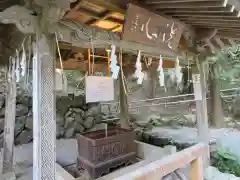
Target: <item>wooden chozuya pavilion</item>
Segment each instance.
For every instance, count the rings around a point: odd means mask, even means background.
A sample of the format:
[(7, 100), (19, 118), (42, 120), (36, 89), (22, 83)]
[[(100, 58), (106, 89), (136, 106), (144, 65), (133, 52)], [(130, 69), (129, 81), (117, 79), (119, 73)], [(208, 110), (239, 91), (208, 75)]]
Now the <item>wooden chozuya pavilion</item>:
[[(27, 1), (23, 4), (10, 0), (0, 4), (1, 8), (0, 19), (3, 28), (9, 24), (14, 24), (22, 33), (36, 35), (36, 56), (33, 61), (33, 94), (34, 140), (33, 156), (34, 160), (34, 180), (47, 179), (51, 180), (56, 179), (55, 154), (55, 140), (56, 134), (54, 130), (56, 125), (55, 118), (55, 94), (53, 90), (55, 85), (55, 69), (56, 65), (55, 40), (55, 34), (60, 44), (60, 50), (69, 51), (76, 54), (75, 58), (70, 59), (66, 54), (63, 65), (65, 69), (88, 69), (88, 64), (85, 58), (92, 55), (82, 48), (91, 48), (93, 43), (96, 50), (95, 54), (100, 54), (111, 45), (115, 45), (118, 49), (122, 49), (125, 62), (130, 63), (139, 50), (145, 55), (158, 59), (160, 53), (164, 58), (164, 67), (172, 67), (177, 56), (180, 60), (180, 64), (186, 64), (186, 54), (191, 63), (194, 76), (194, 92), (198, 95), (196, 99), (197, 117), (200, 144), (196, 146), (170, 156), (163, 160), (157, 160), (140, 168), (115, 179), (160, 179), (165, 175), (192, 162), (192, 180), (203, 180), (202, 155), (207, 166), (209, 159), (208, 140), (208, 122), (206, 102), (206, 84), (204, 74), (207, 65), (204, 60), (222, 48), (233, 45), (240, 37), (238, 30), (240, 29), (240, 2), (236, 0), (147, 0), (143, 1), (111, 0), (48, 0), (39, 0)], [(3, 155), (4, 162), (3, 167), (3, 173), (11, 171), (13, 164), (13, 137), (14, 115), (7, 115), (6, 119)], [(13, 76), (7, 97), (9, 102), (15, 97), (15, 80)], [(125, 103), (121, 110), (121, 120), (125, 122), (127, 103), (125, 99), (121, 96), (121, 103)], [(107, 64), (109, 60), (96, 64), (96, 68), (110, 73)], [(15, 106), (8, 105), (6, 110), (10, 112), (15, 111)], [(73, 61), (78, 58), (84, 56), (83, 61)], [(124, 68), (125, 72), (129, 71), (126, 64)], [(214, 108), (213, 114), (218, 110)], [(198, 62), (200, 68), (196, 68)]]

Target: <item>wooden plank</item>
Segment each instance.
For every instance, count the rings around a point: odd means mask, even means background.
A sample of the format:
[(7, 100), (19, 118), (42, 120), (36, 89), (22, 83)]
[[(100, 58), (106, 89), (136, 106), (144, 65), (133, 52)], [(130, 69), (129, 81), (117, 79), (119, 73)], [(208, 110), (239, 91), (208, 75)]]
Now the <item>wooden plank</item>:
[(207, 3), (203, 2), (199, 2), (191, 3), (187, 2), (181, 3), (167, 3), (156, 5), (157, 4), (152, 5), (152, 8), (154, 8), (158, 10), (159, 9), (167, 9), (171, 8), (182, 9), (202, 9), (218, 7), (227, 7), (227, 4), (223, 1), (208, 1)]
[(114, 178), (114, 180), (124, 180), (128, 179), (143, 180), (149, 179), (154, 180), (158, 180), (162, 178), (164, 176), (178, 169), (183, 168), (191, 162), (204, 154), (207, 150), (206, 146), (201, 143), (174, 154), (166, 157), (160, 160), (157, 160), (153, 162), (138, 168), (137, 170), (131, 172), (126, 174), (119, 177)]
[(198, 158), (191, 163), (191, 167), (190, 174), (191, 180), (204, 180), (204, 175), (203, 168), (202, 157), (200, 157)]
[(181, 23), (167, 19), (161, 16), (151, 12), (145, 9), (132, 4), (130, 4), (128, 8), (124, 26), (122, 37), (123, 40), (132, 41), (134, 41), (140, 43), (160, 47), (158, 48), (165, 47), (172, 49), (176, 49), (178, 47), (181, 36), (183, 32), (184, 27)]
[(198, 2), (207, 2), (210, 0), (170, 0), (172, 1), (166, 0), (146, 0), (145, 3), (148, 4), (158, 4), (173, 3), (182, 3), (189, 2), (187, 3)]
[(99, 22), (106, 19), (112, 15), (114, 13), (110, 11), (108, 11), (104, 12), (98, 19), (91, 20), (85, 23), (92, 26), (97, 24)]
[(106, 8), (106, 9), (114, 12), (118, 12), (124, 14), (125, 14), (125, 10), (121, 8), (117, 5), (114, 4), (109, 1), (103, 0), (89, 0), (89, 2), (93, 3), (99, 6)]
[(198, 17), (205, 18), (210, 18), (218, 20), (219, 19), (238, 19), (238, 13), (234, 14), (236, 13), (216, 13), (208, 14), (200, 12), (196, 13), (189, 13), (185, 12), (187, 13), (179, 13), (181, 14), (175, 13), (177, 14), (172, 13), (171, 16), (178, 18), (200, 18)]
[(167, 146), (163, 148), (156, 146), (152, 145), (137, 141), (135, 141), (135, 142), (137, 146), (137, 156), (141, 158), (139, 159), (143, 159), (140, 162), (124, 168), (122, 168), (112, 173), (102, 177), (96, 180), (112, 180), (123, 175), (137, 170), (143, 166), (153, 162), (157, 160), (155, 159), (161, 159), (176, 152), (176, 147), (172, 146)]
[[(207, 77), (205, 76), (208, 69), (206, 62), (205, 63), (203, 58), (202, 60), (201, 58), (200, 62), (204, 62), (202, 63), (198, 64), (196, 67), (192, 67), (192, 70), (193, 74), (199, 74), (200, 76), (200, 88), (198, 85), (198, 89), (194, 89), (194, 92), (198, 92), (202, 94), (201, 95), (202, 99), (199, 100), (198, 98), (196, 101), (196, 107), (197, 125), (199, 139), (199, 142), (205, 143), (206, 147), (208, 147), (210, 139), (209, 138), (208, 119), (207, 109), (206, 94), (207, 90), (206, 87), (206, 83)], [(209, 149), (208, 151), (204, 157), (204, 165), (206, 168), (209, 164), (210, 158)]]
[(199, 21), (214, 22), (221, 22), (219, 23), (223, 22), (236, 23), (238, 23), (240, 19), (235, 17), (233, 18), (227, 19), (226, 17), (224, 18), (220, 18), (206, 17), (208, 16), (203, 17), (199, 16), (200, 17), (182, 17), (178, 18), (181, 19), (181, 20), (190, 22), (191, 21), (196, 21), (194, 22)]
[[(120, 48), (123, 48), (123, 52), (127, 52), (131, 51), (134, 55), (135, 52), (136, 54), (138, 50), (142, 50), (143, 54), (146, 54), (159, 57), (159, 53), (160, 53), (164, 56), (177, 56), (178, 52), (176, 52), (173, 50), (167, 47), (163, 47), (161, 48), (161, 52), (159, 51), (159, 47), (142, 44), (130, 41), (121, 40), (119, 34), (106, 31), (99, 29), (91, 28), (79, 23), (75, 23), (68, 21), (64, 21), (59, 24), (59, 29), (61, 36), (59, 36), (59, 40), (63, 42), (71, 43), (72, 46), (74, 46), (86, 48), (92, 48), (93, 43), (95, 47), (100, 48), (105, 48), (109, 47), (109, 45), (113, 44)], [(92, 43), (87, 41), (81, 41), (84, 39), (89, 39), (88, 33), (90, 35), (93, 31), (96, 36), (97, 34), (97, 39), (93, 39)], [(73, 32), (78, 33), (77, 34), (77, 36), (73, 36)], [(84, 31), (84, 33), (80, 32), (81, 27)], [(69, 27), (73, 28), (75, 28), (71, 30), (70, 31)], [(73, 30), (75, 29), (79, 29), (79, 33), (78, 31)], [(180, 59), (181, 57), (179, 53)]]
[(200, 22), (193, 22), (195, 21), (191, 22), (192, 25), (203, 26), (207, 28), (208, 27), (217, 27), (219, 30), (219, 28), (223, 28), (223, 26), (225, 26), (224, 28), (231, 28), (238, 29), (240, 28), (240, 24), (232, 23), (234, 24), (224, 23), (218, 23), (220, 22), (212, 23), (202, 21)]
[(164, 13), (169, 15), (174, 14), (178, 14), (193, 13), (193, 14), (202, 13), (210, 14), (213, 13), (227, 13), (231, 12), (232, 8), (231, 6), (226, 6), (228, 7), (214, 7), (206, 9), (196, 9), (198, 10), (194, 9), (177, 9), (173, 8), (165, 9), (162, 10)]
[[(5, 113), (4, 132), (3, 151), (3, 160), (2, 171), (3, 173), (7, 173), (13, 171), (13, 159), (14, 153), (13, 155), (14, 143), (14, 133), (16, 110), (16, 96), (17, 90), (16, 83), (15, 74), (13, 74), (12, 77), (7, 77), (11, 79), (8, 82), (8, 91), (6, 97), (6, 106)], [(11, 70), (14, 71), (15, 71), (15, 69)]]

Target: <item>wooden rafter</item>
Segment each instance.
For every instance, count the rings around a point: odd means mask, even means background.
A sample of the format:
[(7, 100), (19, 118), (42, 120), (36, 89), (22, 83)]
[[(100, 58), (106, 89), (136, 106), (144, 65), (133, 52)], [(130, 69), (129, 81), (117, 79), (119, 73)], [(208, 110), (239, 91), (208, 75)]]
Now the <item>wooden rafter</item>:
[(154, 4), (154, 8), (157, 9), (168, 9), (172, 8), (181, 9), (199, 9), (199, 7), (202, 9), (208, 8), (223, 7), (227, 7), (227, 3), (226, 5), (225, 2), (219, 1), (210, 1), (203, 3), (204, 2), (199, 2), (191, 3), (187, 2), (177, 3), (167, 3), (161, 4), (157, 5), (159, 4)]
[(178, 9), (174, 8), (166, 9), (161, 10), (166, 14), (172, 15), (170, 14), (174, 13), (178, 14), (191, 13), (195, 14), (198, 13), (204, 13), (208, 14), (215, 13), (225, 13), (232, 12), (232, 7), (230, 6), (226, 6), (228, 7), (216, 7), (210, 8), (210, 7), (207, 9), (203, 9), (199, 8), (198, 10), (194, 9)]
[(88, 1), (97, 5), (105, 8), (110, 11), (114, 12), (118, 12), (124, 14), (125, 14), (125, 10), (116, 5), (115, 5), (112, 3), (108, 1), (104, 0), (90, 0)]
[(99, 17), (97, 19), (91, 20), (87, 22), (85, 23), (89, 25), (94, 25), (101, 21), (106, 19), (112, 15), (113, 13), (113, 12), (106, 10), (108, 11), (106, 11)]

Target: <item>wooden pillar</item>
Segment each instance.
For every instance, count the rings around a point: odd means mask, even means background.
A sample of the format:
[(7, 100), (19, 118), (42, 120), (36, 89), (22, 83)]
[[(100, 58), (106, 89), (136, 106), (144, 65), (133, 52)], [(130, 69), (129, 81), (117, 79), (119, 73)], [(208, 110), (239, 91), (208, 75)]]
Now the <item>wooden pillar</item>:
[[(217, 79), (211, 76), (210, 80), (210, 84), (211, 104), (211, 120), (210, 120), (213, 126), (218, 128), (222, 128), (224, 125), (224, 116), (223, 111), (222, 102), (220, 94), (220, 87), (219, 83)], [(212, 72), (214, 72), (214, 63), (211, 68)]]
[(56, 171), (55, 167), (56, 157), (55, 153), (56, 145), (56, 110), (55, 87), (55, 56), (56, 52), (54, 47), (55, 43), (55, 39), (53, 34), (44, 33), (40, 31), (37, 35), (37, 49), (36, 47), (37, 55), (33, 61), (33, 121), (33, 180), (40, 180), (44, 179), (55, 180), (55, 175)]
[[(208, 68), (206, 62), (203, 62), (199, 64), (199, 66), (192, 67), (193, 73), (193, 80), (194, 94), (196, 102), (196, 110), (197, 124), (199, 141), (204, 143), (205, 144), (209, 147), (209, 140), (210, 142), (208, 123), (207, 103), (206, 99), (207, 85), (206, 83), (207, 77), (206, 78)], [(206, 167), (209, 165), (210, 157), (209, 149), (208, 147), (208, 151), (204, 157), (203, 156), (204, 167)]]
[(15, 69), (15, 62), (10, 62), (13, 63), (13, 67), (11, 68), (11, 72), (8, 73), (8, 87), (6, 95), (6, 101), (5, 99), (6, 105), (5, 113), (4, 132), (3, 151), (2, 169), (1, 168), (2, 173), (14, 172), (13, 171), (13, 160), (14, 140), (14, 132), (16, 113), (16, 96), (17, 90), (16, 86)]
[(120, 80), (119, 89), (120, 87), (119, 92), (120, 108), (120, 123), (122, 128), (129, 128), (129, 121), (128, 106), (128, 102), (127, 95), (125, 91), (127, 91), (127, 87), (126, 83), (123, 78), (122, 74), (121, 74), (122, 72), (120, 71), (120, 78), (119, 78)]

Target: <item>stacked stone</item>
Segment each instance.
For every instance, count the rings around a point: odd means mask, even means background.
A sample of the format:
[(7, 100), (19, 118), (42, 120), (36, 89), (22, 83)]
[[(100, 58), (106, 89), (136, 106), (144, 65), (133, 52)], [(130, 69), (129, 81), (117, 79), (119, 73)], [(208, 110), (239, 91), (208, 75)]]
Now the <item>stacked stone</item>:
[(63, 137), (65, 138), (69, 138), (73, 137), (78, 133), (82, 133), (91, 129), (92, 129), (95, 124), (100, 122), (101, 121), (99, 104), (86, 104), (85, 101), (85, 97), (83, 96), (78, 96), (72, 98), (66, 97), (62, 97), (57, 103), (57, 116), (56, 120), (57, 122), (57, 137), (59, 138)]
[[(79, 96), (75, 97), (65, 97), (57, 98), (57, 103), (56, 107), (57, 109), (56, 118), (56, 122), (57, 138), (70, 138), (74, 137), (78, 133), (82, 133), (92, 129), (96, 123), (98, 123), (101, 121), (99, 104), (85, 104), (85, 96)], [(15, 144), (25, 144), (31, 142), (33, 139), (33, 125), (32, 106), (32, 102), (31, 97), (17, 98), (16, 112), (15, 135)], [(3, 134), (4, 129), (5, 109), (5, 98), (3, 94), (0, 94), (0, 108), (1, 106), (0, 113), (0, 147), (2, 146)]]

